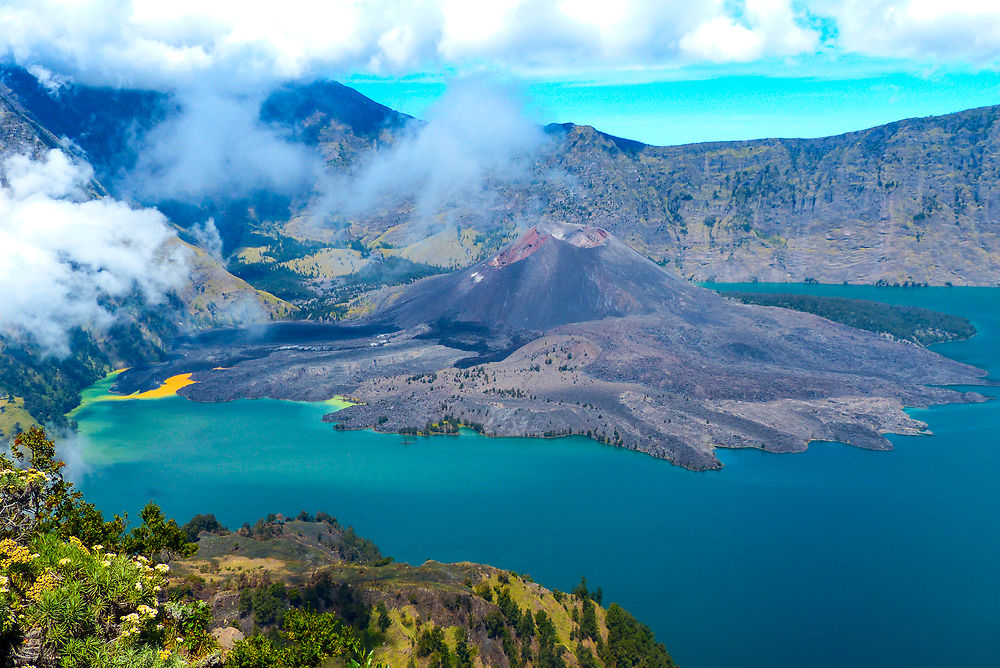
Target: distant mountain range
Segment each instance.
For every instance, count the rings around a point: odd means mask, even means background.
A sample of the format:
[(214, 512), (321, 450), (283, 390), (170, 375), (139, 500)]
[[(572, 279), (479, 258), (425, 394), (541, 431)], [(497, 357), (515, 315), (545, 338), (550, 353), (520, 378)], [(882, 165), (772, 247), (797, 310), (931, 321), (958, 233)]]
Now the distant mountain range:
[[(582, 224), (605, 230), (642, 255), (688, 279), (731, 281), (794, 281), (1000, 285), (1000, 107), (988, 107), (935, 118), (909, 120), (823, 139), (774, 139), (658, 148), (572, 124), (546, 126), (541, 143), (516, 180), (486, 173), (490, 191), (480, 198), (447, 197), (430, 221), (418, 217), (416, 196), (389, 197), (362, 211), (320, 210), (319, 183), (290, 194), (256, 190), (236, 196), (221, 190), (191, 202), (130, 190), (127, 179), (153, 129), (179, 112), (180, 102), (165, 93), (70, 85), (51, 92), (22, 68), (0, 67), (0, 156), (60, 148), (93, 165), (92, 197), (110, 195), (162, 210), (176, 226), (194, 257), (190, 279), (156, 323), (134, 320), (135, 356), (120, 355), (121, 342), (86, 339), (74, 353), (88, 369), (72, 382), (47, 377), (14, 387), (8, 379), (0, 388), (26, 400), (26, 410), (43, 419), (59, 419), (78, 389), (114, 365), (134, 364), (163, 353), (162, 342), (190, 328), (233, 324), (233, 304), (252, 302), (272, 317), (286, 317), (298, 307), (301, 317), (330, 318), (359, 317), (386, 306), (384, 290), (427, 276), (469, 266), (493, 256), (535, 222)], [(392, 110), (335, 81), (284, 85), (265, 98), (258, 117), (288, 141), (318, 153), (331, 175), (353, 175), (423, 128), (423, 122)], [(190, 226), (214, 218), (224, 244), (222, 261), (196, 247), (201, 241)], [(522, 286), (502, 313), (483, 314), (496, 322), (515, 319), (532, 286)], [(37, 360), (30, 351), (21, 356), (2, 355), (25, 378)], [(573, 302), (552, 303), (553, 318)], [(481, 123), (488, 133), (491, 109), (483, 109)], [(394, 313), (412, 325), (401, 303)], [(424, 299), (430, 304), (442, 296), (436, 290)], [(629, 307), (627, 299), (606, 309)], [(40, 401), (54, 393), (63, 399)]]
[[(150, 199), (182, 226), (214, 215), (230, 254), (231, 268), (294, 298), (324, 295), (368, 264), (391, 256), (405, 277), (425, 266), (444, 268), (472, 265), (523, 231), (525, 219), (601, 225), (650, 258), (696, 280), (743, 281), (794, 281), (1000, 285), (1000, 124), (1000, 107), (985, 107), (940, 117), (906, 120), (866, 130), (821, 139), (778, 139), (657, 147), (604, 134), (588, 126), (551, 125), (544, 128), (550, 141), (542, 146), (531, 167), (534, 177), (515, 184), (497, 184), (498, 196), (489, 201), (449, 202), (434, 224), (415, 229), (413, 200), (390, 201), (366, 213), (326, 217), (348, 231), (338, 235), (302, 224), (312, 193), (275, 198), (262, 193), (234, 203), (221, 194), (193, 205)], [(134, 164), (137, 144), (154, 125), (176, 111), (177, 103), (161, 93), (69, 86), (52, 95), (24, 70), (9, 67), (0, 72), (7, 96), (21, 106), (23, 118), (4, 117), (4, 140), (49, 142), (67, 136), (95, 167), (97, 179), (113, 193), (120, 175)], [(293, 140), (315, 148), (336, 173), (354, 170), (420, 123), (336, 82), (289, 83), (266, 98), (259, 116)], [(488, 131), (491, 110), (483, 110), (484, 132)]]

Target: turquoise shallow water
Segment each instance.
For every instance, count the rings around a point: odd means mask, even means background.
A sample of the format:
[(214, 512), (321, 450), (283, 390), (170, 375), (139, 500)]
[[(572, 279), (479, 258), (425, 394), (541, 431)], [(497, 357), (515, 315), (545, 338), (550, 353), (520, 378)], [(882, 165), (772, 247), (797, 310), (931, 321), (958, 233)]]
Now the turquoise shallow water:
[[(743, 666), (920, 667), (996, 665), (995, 631), (1000, 627), (1000, 492), (996, 481), (1000, 471), (1000, 402), (914, 410), (936, 433), (931, 437), (893, 437), (895, 452), (868, 452), (837, 444), (815, 444), (803, 455), (776, 455), (753, 451), (726, 452), (722, 472), (692, 473), (651, 458), (577, 438), (551, 440), (489, 439), (470, 434), (409, 439), (367, 432), (339, 433), (319, 421), (325, 406), (263, 400), (201, 405), (175, 397), (155, 401), (95, 402), (77, 413), (93, 467), (81, 484), (85, 493), (107, 511), (136, 510), (151, 497), (181, 521), (198, 512), (213, 512), (231, 527), (270, 513), (327, 510), (377, 542), (386, 554), (418, 564), (425, 559), (482, 561), (530, 574), (549, 586), (569, 590), (582, 574), (651, 625), (684, 668)], [(972, 317), (981, 333), (972, 341), (939, 346), (941, 352), (1000, 374), (1000, 289), (938, 288), (895, 289), (783, 285), (779, 288), (930, 306)]]

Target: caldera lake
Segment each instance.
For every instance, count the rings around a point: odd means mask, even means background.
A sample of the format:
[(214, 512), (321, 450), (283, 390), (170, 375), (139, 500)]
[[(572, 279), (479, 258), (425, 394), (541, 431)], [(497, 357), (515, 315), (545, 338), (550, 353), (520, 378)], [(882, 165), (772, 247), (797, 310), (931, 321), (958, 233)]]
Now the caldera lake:
[[(651, 628), (684, 668), (720, 668), (732, 666), (894, 668), (998, 665), (996, 635), (1000, 621), (1000, 401), (909, 410), (929, 425), (933, 436), (891, 436), (895, 451), (871, 452), (834, 443), (813, 443), (806, 453), (778, 455), (754, 450), (722, 451), (723, 470), (694, 473), (650, 457), (575, 437), (545, 440), (483, 437), (470, 432), (456, 436), (406, 437), (365, 432), (339, 432), (319, 420), (330, 405), (263, 400), (205, 404), (174, 396), (152, 400), (88, 401), (74, 414), (85, 442), (80, 488), (107, 513), (127, 511), (131, 518), (151, 498), (181, 522), (210, 511), (232, 529), (273, 512), (326, 511), (375, 541), (383, 553), (417, 565), (425, 560), (482, 562), (528, 574), (548, 587), (569, 590), (585, 575), (591, 587), (602, 586), (605, 604), (617, 600)], [(1000, 288), (891, 288), (820, 285), (744, 284), (711, 287), (752, 291), (802, 292), (922, 306), (969, 317), (980, 332), (970, 341), (938, 344), (934, 350), (1000, 376)], [(107, 391), (107, 380), (87, 393), (91, 399)], [(998, 388), (970, 388), (994, 397)]]

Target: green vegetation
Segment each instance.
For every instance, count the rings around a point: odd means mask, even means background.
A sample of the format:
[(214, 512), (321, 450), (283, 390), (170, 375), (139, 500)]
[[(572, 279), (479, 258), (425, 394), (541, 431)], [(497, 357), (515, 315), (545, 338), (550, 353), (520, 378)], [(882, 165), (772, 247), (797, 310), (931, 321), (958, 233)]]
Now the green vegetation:
[[(140, 514), (143, 522), (126, 533), (126, 519), (116, 516), (109, 522), (62, 477), (63, 463), (56, 458), (55, 447), (40, 428), (34, 427), (16, 437), (9, 457), (0, 454), (0, 664), (79, 668), (163, 668), (187, 665), (217, 655), (218, 645), (208, 631), (213, 618), (209, 604), (190, 595), (190, 589), (171, 587), (166, 575), (171, 569), (164, 561), (195, 554), (197, 547), (175, 521), (166, 519), (159, 507), (150, 502)], [(334, 615), (291, 608), (284, 615), (284, 626), (274, 639), (255, 636), (237, 645), (226, 659), (226, 666), (315, 666), (334, 655), (363, 660), (359, 638)], [(250, 607), (259, 615), (276, 598), (273, 589), (262, 594), (250, 591)], [(203, 516), (189, 525), (212, 526), (211, 518)]]
[(606, 620), (608, 635), (604, 648), (600, 656), (606, 666), (632, 666), (636, 667), (675, 666), (664, 645), (656, 642), (648, 626), (640, 623), (629, 613), (616, 603), (612, 603), (607, 610)]
[(325, 290), (322, 298), (297, 303), (300, 308), (299, 317), (324, 318), (337, 320), (346, 317), (351, 308), (351, 301), (362, 294), (383, 287), (410, 283), (420, 279), (442, 273), (442, 268), (415, 262), (396, 256), (386, 256), (376, 261), (367, 264), (358, 271), (337, 279), (334, 286)]
[[(168, 319), (152, 313), (144, 313), (139, 321), (115, 325), (99, 338), (79, 328), (70, 331), (69, 352), (64, 358), (54, 357), (33, 346), (6, 341), (0, 336), (0, 396), (23, 397), (23, 407), (36, 421), (61, 427), (69, 424), (65, 415), (80, 403), (82, 391), (112, 370), (112, 360), (127, 366), (159, 359), (164, 349), (159, 343), (166, 337), (176, 333), (176, 325)], [(11, 428), (8, 432), (0, 433), (0, 438), (15, 436)], [(22, 423), (22, 428), (26, 430), (31, 423)]]
[[(361, 654), (361, 647), (353, 632), (331, 613), (315, 613), (291, 608), (285, 615), (281, 630), (273, 637), (258, 634), (238, 643), (226, 659), (226, 668), (297, 668), (317, 666), (332, 657), (357, 656)], [(352, 665), (359, 665), (355, 658)]]
[(527, 577), (475, 564), (398, 564), (381, 555), (377, 547), (326, 513), (301, 512), (291, 520), (275, 513), (232, 534), (212, 514), (198, 515), (181, 527), (151, 502), (140, 513), (141, 523), (128, 530), (127, 518), (115, 516), (109, 521), (62, 477), (63, 465), (43, 430), (33, 427), (16, 438), (9, 456), (0, 456), (0, 665), (84, 668), (170, 668), (196, 665), (234, 668), (405, 665), (468, 668), (478, 664), (528, 667), (593, 666), (672, 666), (669, 657), (647, 629), (618, 607), (600, 608), (600, 590), (591, 593), (584, 579), (571, 595), (547, 591)]
[(214, 514), (197, 514), (190, 521), (181, 527), (183, 531), (187, 534), (189, 540), (193, 542), (197, 541), (201, 532), (223, 535), (229, 534), (228, 529), (216, 518)]
[(162, 513), (151, 504), (143, 511), (144, 523), (126, 535), (123, 517), (105, 523), (101, 514), (63, 479), (64, 463), (56, 459), (54, 446), (40, 428), (32, 428), (16, 437), (10, 457), (0, 456), (0, 659), (4, 664), (83, 667), (112, 666), (162, 667), (184, 665), (184, 657), (197, 656), (211, 649), (202, 604), (179, 601), (168, 607), (165, 592), (169, 566), (151, 561), (146, 555), (166, 550), (189, 551), (175, 543), (174, 525), (162, 521)]
[[(294, 303), (301, 308), (295, 317), (315, 319), (340, 319), (346, 317), (351, 308), (350, 301), (364, 293), (382, 287), (406, 283), (443, 272), (441, 268), (391, 255), (373, 257), (373, 253), (380, 248), (388, 248), (392, 245), (381, 241), (377, 247), (369, 247), (362, 240), (345, 238), (329, 243), (294, 238), (277, 229), (270, 228), (245, 232), (241, 239), (241, 246), (260, 250), (260, 255), (248, 259), (235, 256), (228, 263), (229, 270), (255, 287)], [(355, 250), (366, 262), (358, 270), (343, 276), (321, 279), (322, 291), (314, 289), (317, 277), (304, 275), (294, 268), (294, 261), (309, 257), (321, 250), (339, 248)]]
[(722, 291), (720, 295), (749, 304), (781, 307), (811, 313), (856, 328), (881, 333), (887, 333), (898, 339), (926, 345), (943, 341), (967, 339), (975, 335), (976, 331), (972, 323), (962, 317), (917, 307), (889, 305), (872, 301), (840, 297), (823, 297), (804, 294), (733, 292)]

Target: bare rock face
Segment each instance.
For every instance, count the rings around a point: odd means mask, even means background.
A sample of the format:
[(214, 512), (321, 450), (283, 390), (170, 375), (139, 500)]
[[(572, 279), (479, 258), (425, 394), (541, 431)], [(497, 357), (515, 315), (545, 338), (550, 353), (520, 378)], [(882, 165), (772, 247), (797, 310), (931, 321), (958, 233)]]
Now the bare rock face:
[(16, 154), (23, 154), (35, 157), (52, 148), (59, 147), (59, 139), (47, 131), (38, 124), (27, 114), (8, 89), (0, 81), (0, 159)]
[(211, 633), (212, 637), (218, 642), (220, 648), (225, 651), (229, 651), (240, 641), (245, 637), (242, 631), (236, 628), (230, 626), (214, 629)]
[(811, 440), (835, 440), (870, 449), (890, 449), (883, 433), (920, 433), (926, 426), (906, 416), (902, 407), (959, 401), (980, 401), (982, 396), (947, 390), (941, 385), (981, 383), (983, 372), (940, 356), (924, 348), (837, 324), (807, 313), (736, 303), (689, 283), (638, 254), (601, 227), (558, 225), (531, 229), (514, 244), (471, 268), (419, 281), (394, 291), (362, 326), (286, 324), (249, 337), (245, 332), (192, 341), (171, 364), (123, 374), (124, 388), (134, 378), (159, 379), (194, 369), (196, 382), (180, 392), (199, 401), (266, 396), (291, 399), (324, 399), (335, 393), (351, 395), (358, 403), (326, 417), (343, 429), (368, 428), (403, 433), (449, 431), (466, 424), (490, 435), (546, 437), (577, 434), (660, 457), (693, 469), (719, 468), (716, 447), (754, 447), (777, 452), (801, 451)]

